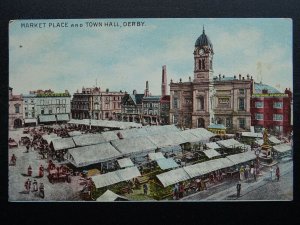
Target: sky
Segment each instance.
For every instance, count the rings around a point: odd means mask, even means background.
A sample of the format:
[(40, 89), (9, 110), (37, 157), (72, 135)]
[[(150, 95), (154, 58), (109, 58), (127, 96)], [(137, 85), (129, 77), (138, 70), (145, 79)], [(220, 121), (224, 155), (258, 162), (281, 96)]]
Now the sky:
[[(56, 92), (63, 92), (67, 90), (72, 94), (83, 87), (93, 87), (97, 85), (103, 90), (118, 91), (122, 90), (131, 93), (134, 89), (139, 93), (144, 93), (146, 81), (149, 81), (149, 88), (152, 95), (161, 95), (162, 66), (166, 65), (168, 83), (172, 80), (177, 83), (181, 77), (183, 81), (188, 81), (189, 76), (193, 79), (193, 69), (194, 62), (193, 53), (196, 40), (202, 34), (203, 26), (206, 34), (212, 42), (214, 50), (213, 63), (214, 76), (221, 74), (227, 76), (241, 75), (246, 77), (248, 73), (257, 82), (261, 82), (270, 85), (282, 91), (293, 86), (292, 35), (292, 20), (287, 18), (267, 19), (216, 19), (212, 18), (174, 19), (148, 19), (121, 19), (47, 20), (19, 20), (11, 21), (9, 25), (9, 86), (13, 88), (13, 94), (27, 94), (31, 90), (44, 89), (51, 89)], [(93, 23), (98, 24), (102, 22), (102, 27), (88, 26)], [(104, 22), (111, 22), (114, 26), (105, 26)], [(29, 23), (35, 23), (38, 27), (28, 27)], [(77, 23), (78, 27), (71, 26)]]

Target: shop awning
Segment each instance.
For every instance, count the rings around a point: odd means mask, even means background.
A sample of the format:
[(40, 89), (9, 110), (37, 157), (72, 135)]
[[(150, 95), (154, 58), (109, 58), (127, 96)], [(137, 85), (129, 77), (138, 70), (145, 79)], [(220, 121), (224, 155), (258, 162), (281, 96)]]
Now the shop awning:
[(221, 147), (215, 142), (211, 142), (204, 144), (210, 149), (220, 149)]
[(163, 170), (174, 168), (179, 167), (179, 165), (175, 162), (173, 158), (163, 158), (159, 159), (156, 161), (159, 167)]
[(113, 192), (109, 190), (108, 189), (105, 193), (96, 199), (97, 202), (105, 202), (109, 201), (107, 202), (116, 201), (129, 201), (128, 198), (125, 197), (120, 195), (116, 194)]
[(281, 145), (277, 145), (273, 146), (274, 151), (276, 151), (280, 153), (284, 153), (292, 150), (292, 149), (291, 145), (287, 144), (279, 144)]
[(57, 117), (57, 121), (69, 121), (69, 115), (67, 114), (58, 114)]
[(130, 158), (125, 158), (117, 160), (118, 163), (121, 169), (122, 168), (130, 167), (134, 166), (134, 165)]
[(210, 150), (206, 150), (202, 152), (209, 158), (212, 158), (218, 156), (222, 155), (221, 154), (217, 152), (217, 151), (213, 149), (208, 149)]
[(39, 115), (39, 121), (42, 122), (56, 122), (56, 118), (55, 115)]
[(156, 175), (156, 176), (162, 184), (165, 187), (190, 179), (190, 177), (187, 173), (183, 168), (179, 168), (160, 174)]
[(247, 151), (247, 152), (231, 155), (227, 156), (226, 158), (227, 158), (232, 161), (235, 165), (242, 163), (243, 163), (256, 159), (256, 156), (254, 152), (252, 151)]
[(150, 160), (155, 160), (164, 159), (165, 158), (163, 154), (160, 152), (156, 152), (158, 153), (149, 153), (148, 156)]
[(73, 148), (75, 147), (75, 145), (72, 138), (63, 138), (59, 139), (55, 139), (51, 141), (52, 145), (53, 145), (53, 149), (56, 151), (61, 150)]
[(67, 158), (71, 163), (77, 167), (81, 167), (90, 165), (103, 162), (106, 162), (110, 160), (116, 159), (116, 158), (121, 156), (121, 154), (109, 143), (102, 143), (100, 144), (87, 146), (70, 149), (68, 151)]
[(26, 118), (28, 119), (24, 119), (24, 123), (27, 124), (33, 123), (37, 124), (37, 119), (35, 118)]

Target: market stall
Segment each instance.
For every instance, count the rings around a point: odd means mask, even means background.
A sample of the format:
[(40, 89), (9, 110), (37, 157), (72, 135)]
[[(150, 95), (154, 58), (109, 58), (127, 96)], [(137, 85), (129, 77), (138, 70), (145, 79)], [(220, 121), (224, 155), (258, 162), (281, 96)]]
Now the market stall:
[(117, 194), (109, 190), (108, 189), (105, 193), (96, 199), (97, 202), (104, 202), (121, 201), (129, 201), (129, 199), (123, 196)]
[(221, 155), (221, 154), (217, 152), (217, 151), (213, 149), (208, 149), (210, 150), (206, 150), (202, 152), (210, 159), (214, 157), (222, 156)]
[(160, 169), (164, 170), (171, 169), (179, 167), (179, 165), (175, 162), (173, 158), (159, 158), (161, 159), (157, 159), (156, 161), (158, 165), (160, 168)]
[(120, 168), (125, 168), (134, 166), (134, 165), (130, 158), (121, 158), (123, 159), (118, 159), (117, 161), (119, 165)]
[(93, 145), (102, 143), (106, 142), (106, 141), (102, 135), (98, 134), (85, 134), (81, 135), (75, 136), (74, 135), (73, 140), (76, 146), (82, 146)]
[(165, 187), (190, 179), (190, 177), (186, 171), (182, 168), (178, 168), (161, 174), (156, 175), (156, 176), (163, 186)]

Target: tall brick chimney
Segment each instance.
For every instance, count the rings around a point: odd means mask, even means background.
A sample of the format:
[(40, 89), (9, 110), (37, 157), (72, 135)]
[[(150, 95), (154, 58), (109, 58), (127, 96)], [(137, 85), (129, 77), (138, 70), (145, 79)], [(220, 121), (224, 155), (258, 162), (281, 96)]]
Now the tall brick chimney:
[(144, 96), (147, 97), (149, 96), (149, 85), (147, 80), (146, 82), (146, 87), (145, 91)]
[(167, 76), (166, 69), (166, 65), (163, 65), (162, 68), (162, 82), (161, 91), (161, 95), (162, 97), (167, 95)]

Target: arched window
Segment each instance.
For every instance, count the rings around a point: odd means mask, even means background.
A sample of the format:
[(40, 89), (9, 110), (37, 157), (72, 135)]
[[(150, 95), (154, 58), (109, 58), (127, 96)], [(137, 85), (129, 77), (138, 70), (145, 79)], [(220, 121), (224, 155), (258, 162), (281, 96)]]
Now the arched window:
[(202, 62), (200, 58), (199, 61), (199, 67), (197, 68), (202, 69)]
[(202, 69), (205, 70), (205, 59), (202, 59)]

